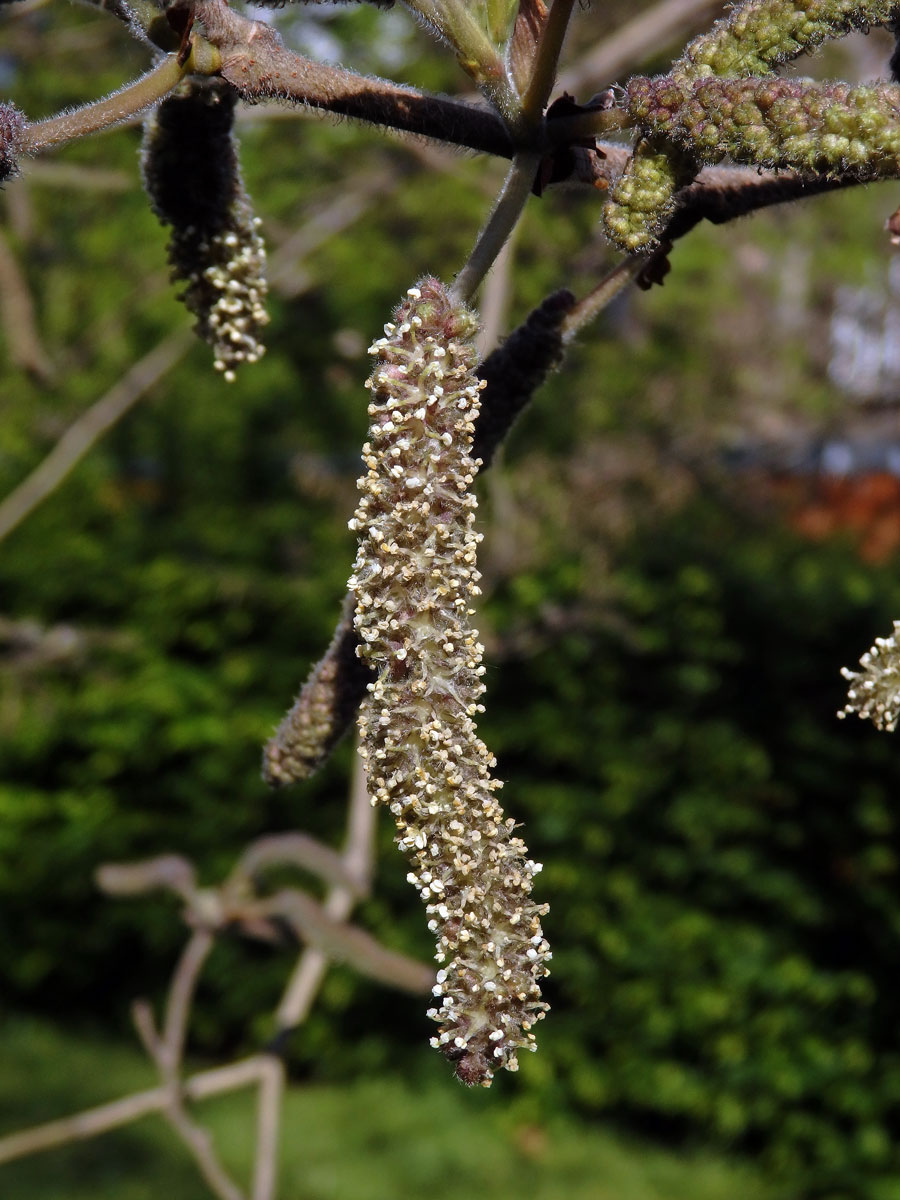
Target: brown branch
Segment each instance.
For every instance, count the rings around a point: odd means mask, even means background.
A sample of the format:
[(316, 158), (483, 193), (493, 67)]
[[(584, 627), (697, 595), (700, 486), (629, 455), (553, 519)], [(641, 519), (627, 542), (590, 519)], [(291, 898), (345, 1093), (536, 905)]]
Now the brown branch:
[(586, 89), (601, 90), (651, 55), (655, 56), (669, 44), (681, 41), (687, 35), (704, 26), (709, 17), (722, 11), (724, 5), (722, 0), (663, 0), (623, 25), (560, 76), (558, 83), (559, 90), (575, 94)]
[[(368, 888), (372, 870), (376, 813), (368, 798), (364, 768), (360, 758), (356, 755), (350, 788), (346, 843), (341, 857), (348, 874)], [(276, 1039), (305, 1020), (324, 976), (328, 960), (326, 954), (317, 947), (307, 945), (285, 989), (276, 1016), (277, 1028)], [(348, 888), (334, 887), (329, 893), (324, 904), (325, 913), (334, 920), (344, 921), (351, 915), (356, 895)]]
[(159, 856), (152, 859), (123, 864), (113, 863), (102, 864), (95, 873), (95, 881), (98, 887), (108, 895), (118, 897), (139, 895), (158, 888), (172, 891), (184, 900), (190, 902), (196, 891), (196, 879), (193, 865), (183, 856), (171, 854)]
[(213, 948), (214, 936), (210, 930), (199, 929), (194, 932), (184, 948), (174, 971), (167, 999), (164, 1023), (160, 1046), (166, 1067), (174, 1079), (179, 1072), (184, 1050), (191, 1007), (201, 971)]
[(268, 1055), (261, 1066), (257, 1107), (257, 1134), (251, 1200), (274, 1200), (277, 1185), (279, 1136), (283, 1095), (286, 1079), (286, 1072), (282, 1060), (274, 1055)]
[(261, 915), (282, 917), (291, 926), (297, 937), (319, 949), (331, 960), (346, 963), (358, 972), (386, 985), (416, 994), (427, 993), (434, 981), (434, 972), (430, 967), (408, 956), (384, 947), (372, 935), (357, 927), (329, 916), (324, 907), (299, 889), (283, 889), (262, 902), (256, 910)]
[[(75, 1115), (46, 1123), (0, 1139), (0, 1165), (71, 1142), (85, 1140), (128, 1124), (150, 1113), (162, 1111), (169, 1102), (171, 1090), (168, 1086), (158, 1086), (84, 1111)], [(259, 1083), (269, 1060), (268, 1055), (255, 1055), (239, 1062), (201, 1072), (185, 1080), (182, 1085), (182, 1094), (187, 1101), (198, 1101), (243, 1087)]]
[(9, 350), (12, 363), (30, 373), (36, 380), (45, 385), (52, 384), (55, 374), (53, 366), (42, 344), (38, 330), (31, 293), (24, 274), (6, 238), (0, 230), (0, 315)]
[(206, 928), (194, 931), (183, 950), (173, 974), (167, 999), (164, 1026), (161, 1034), (157, 1032), (151, 1008), (146, 1002), (139, 1001), (132, 1009), (135, 1025), (144, 1047), (155, 1063), (168, 1094), (162, 1112), (194, 1159), (198, 1169), (213, 1192), (222, 1200), (245, 1200), (244, 1194), (231, 1178), (219, 1160), (210, 1133), (191, 1118), (186, 1108), (180, 1074), (189, 1016), (200, 973), (214, 945), (214, 934)]
[(183, 355), (192, 341), (187, 331), (179, 331), (167, 337), (130, 368), (122, 378), (99, 400), (72, 424), (53, 449), (34, 471), (0, 503), (0, 542), (6, 537), (44, 500), (55, 490), (103, 435), (132, 408), (137, 401), (168, 372)]
[(552, 0), (552, 7), (543, 23), (536, 43), (532, 67), (532, 73), (522, 103), (525, 114), (532, 119), (540, 117), (547, 105), (554, 86), (559, 58), (570, 21), (574, 0)]
[(246, 848), (238, 861), (229, 884), (276, 865), (292, 865), (313, 873), (332, 886), (348, 890), (356, 900), (366, 893), (359, 879), (349, 873), (345, 864), (344, 856), (309, 835), (297, 832), (264, 836), (254, 841)]
[(27, 126), (23, 134), (22, 147), (26, 153), (35, 154), (76, 139), (106, 130), (146, 110), (168, 93), (186, 73), (186, 66), (178, 63), (175, 55), (170, 55), (142, 77), (104, 99)]
[(289, 50), (273, 28), (249, 19), (229, 8), (222, 0), (199, 0), (194, 11), (209, 41), (222, 55), (220, 74), (233, 85), (244, 100), (280, 99), (304, 104), (333, 113), (511, 158), (515, 147), (501, 118), (491, 110), (429, 95), (381, 79), (364, 77), (342, 68), (317, 63)]

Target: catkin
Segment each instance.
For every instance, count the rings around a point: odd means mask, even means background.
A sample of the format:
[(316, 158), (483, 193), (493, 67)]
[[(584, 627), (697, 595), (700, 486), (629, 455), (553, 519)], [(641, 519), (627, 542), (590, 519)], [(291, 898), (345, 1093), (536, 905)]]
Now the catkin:
[(367, 473), (359, 480), (361, 499), (350, 527), (359, 535), (359, 550), (349, 588), (355, 595), (360, 654), (377, 672), (359, 716), (371, 800), (390, 809), (398, 826), (398, 843), (412, 863), (408, 877), (425, 901), (429, 928), (437, 937), (436, 1005), (428, 1013), (441, 1027), (431, 1042), (455, 1062), (458, 1079), (488, 1086), (496, 1068), (517, 1069), (517, 1049), (534, 1047), (533, 1023), (545, 1014), (539, 986), (550, 953), (539, 923), (545, 909), (529, 899), (534, 875), (539, 871), (495, 797), (501, 785), (490, 773), (496, 762), (477, 735), (474, 717), (482, 710), (482, 649), (470, 624), (472, 598), (479, 593), (472, 484), (479, 464), (470, 454), (482, 385), (476, 375), (475, 316), (430, 277), (409, 291), (383, 336), (370, 348), (376, 363), (371, 377), (370, 434), (363, 452)]
[(196, 318), (195, 331), (213, 349), (215, 369), (231, 382), (239, 365), (256, 361), (265, 353), (260, 334), (269, 319), (265, 307), (267, 288), (265, 273), (266, 255), (259, 227), (241, 178), (233, 130), (236, 92), (221, 80), (189, 80), (162, 101), (145, 125), (142, 164), (144, 185), (159, 221), (172, 226), (168, 255), (174, 281), (185, 284), (180, 297)]
[(1, 102), (0, 107), (0, 183), (12, 177), (17, 173), (19, 157), (22, 150), (27, 123), (22, 112), (9, 102)]
[(837, 715), (840, 719), (856, 713), (861, 719), (870, 719), (879, 730), (894, 732), (900, 719), (900, 621), (894, 621), (891, 635), (886, 638), (878, 638), (873, 645), (860, 659), (860, 672), (842, 668), (841, 673), (850, 685), (847, 704)]

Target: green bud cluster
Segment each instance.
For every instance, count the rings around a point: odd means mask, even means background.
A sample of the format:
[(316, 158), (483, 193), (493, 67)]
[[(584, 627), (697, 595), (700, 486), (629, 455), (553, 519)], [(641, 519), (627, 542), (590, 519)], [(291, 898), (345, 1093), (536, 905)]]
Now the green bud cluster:
[(622, 174), (610, 191), (603, 213), (604, 228), (611, 241), (618, 247), (630, 253), (639, 253), (655, 247), (659, 233), (674, 210), (677, 190), (691, 182), (696, 171), (689, 155), (675, 153), (670, 142), (651, 136), (639, 139)]
[[(855, 171), (864, 177), (885, 171), (891, 172), (890, 98), (876, 89), (819, 88), (807, 81), (791, 82), (809, 97), (779, 92), (771, 102), (767, 88), (774, 68), (850, 31), (893, 22), (900, 13), (900, 3), (874, 0), (747, 0), (737, 5), (708, 32), (694, 39), (663, 80), (629, 82), (627, 107), (640, 132), (634, 153), (623, 175), (611, 191), (602, 216), (607, 234), (618, 247), (633, 253), (655, 248), (663, 227), (676, 208), (676, 191), (688, 183), (703, 162), (717, 162), (728, 153), (738, 161), (761, 166), (791, 166), (800, 170)], [(845, 97), (851, 109), (843, 119), (837, 111)], [(648, 107), (647, 86), (658, 90)], [(760, 104), (751, 95), (758, 86)]]
[(680, 87), (670, 76), (659, 79), (634, 78), (628, 85), (627, 106), (637, 124), (692, 150), (701, 162), (714, 163), (729, 155), (735, 162), (821, 173), (852, 174), (860, 178), (900, 175), (900, 86), (889, 84), (863, 86), (792, 79), (725, 79), (709, 78)]
[(16, 174), (24, 140), (26, 125), (24, 114), (11, 103), (3, 102), (0, 105), (0, 183)]
[(672, 75), (685, 81), (711, 76), (730, 77), (768, 74), (777, 66), (815, 49), (828, 40), (855, 30), (867, 30), (870, 26), (889, 23), (900, 9), (898, 3), (887, 0), (746, 0), (717, 22), (710, 31), (695, 38), (672, 68)]
[(260, 223), (243, 188), (233, 134), (236, 94), (223, 81), (191, 79), (163, 100), (145, 126), (142, 167), (145, 186), (157, 217), (172, 228), (168, 252), (174, 280), (185, 285), (180, 297), (197, 319), (194, 330), (214, 349), (214, 366), (231, 382), (238, 364), (255, 361), (265, 352), (259, 334), (269, 319), (266, 310), (265, 249), (258, 231)]
[(356, 598), (356, 623), (361, 657), (377, 671), (359, 716), (371, 800), (390, 809), (398, 826), (398, 844), (411, 860), (410, 879), (426, 903), (429, 928), (437, 937), (436, 1005), (428, 1013), (441, 1027), (431, 1043), (455, 1063), (458, 1079), (488, 1086), (496, 1069), (516, 1070), (518, 1048), (534, 1048), (533, 1024), (545, 1013), (539, 986), (550, 953), (539, 923), (545, 909), (529, 899), (534, 875), (540, 870), (498, 803), (494, 759), (478, 736), (474, 718), (482, 710), (482, 648), (470, 623), (472, 598), (479, 594), (472, 484), (480, 462), (470, 456), (482, 385), (475, 372), (477, 319), (436, 280), (429, 277), (413, 288), (370, 351), (374, 355), (370, 437), (363, 450), (367, 472), (359, 481), (361, 500), (350, 526), (359, 535), (359, 550), (349, 586)]

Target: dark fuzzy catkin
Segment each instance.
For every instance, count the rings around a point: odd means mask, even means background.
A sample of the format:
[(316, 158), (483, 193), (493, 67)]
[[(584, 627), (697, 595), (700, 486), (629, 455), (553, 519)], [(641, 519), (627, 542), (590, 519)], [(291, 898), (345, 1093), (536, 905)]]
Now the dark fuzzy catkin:
[(14, 176), (17, 172), (27, 123), (23, 113), (10, 103), (2, 102), (0, 106), (0, 183)]
[(163, 100), (145, 125), (142, 163), (145, 186), (154, 211), (162, 223), (172, 226), (168, 255), (173, 279), (185, 285), (180, 297), (197, 319), (194, 330), (213, 348), (215, 366), (230, 381), (240, 363), (256, 361), (265, 351), (259, 336), (268, 319), (266, 311), (265, 251), (252, 208), (241, 179), (233, 130), (236, 93), (220, 80), (191, 80)]
[(263, 779), (272, 786), (282, 786), (309, 778), (324, 761), (352, 723), (368, 683), (372, 678), (372, 670), (357, 654), (358, 639), (353, 622), (355, 600), (349, 594), (344, 603), (341, 619), (326, 653), (314, 667), (291, 708), (281, 722), (275, 734), (265, 746), (263, 757)]
[(477, 374), (485, 385), (480, 416), (476, 423), (472, 451), (473, 457), (481, 460), (481, 471), (487, 467), (518, 416), (553, 369), (559, 365), (564, 355), (562, 328), (566, 316), (577, 302), (573, 293), (563, 289), (546, 298), (478, 367)]

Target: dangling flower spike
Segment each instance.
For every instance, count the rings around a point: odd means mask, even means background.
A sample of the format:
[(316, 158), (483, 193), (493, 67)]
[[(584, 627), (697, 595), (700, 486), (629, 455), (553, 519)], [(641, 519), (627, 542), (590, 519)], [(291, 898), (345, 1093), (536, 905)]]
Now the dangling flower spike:
[(213, 348), (215, 367), (231, 382), (239, 365), (256, 361), (265, 351), (259, 335), (269, 319), (266, 310), (265, 251), (253, 211), (241, 179), (232, 131), (236, 98), (234, 90), (218, 81), (198, 81), (191, 79), (163, 101), (146, 125), (143, 153), (144, 182), (154, 210), (163, 223), (172, 225), (169, 253), (173, 279), (186, 284), (180, 298), (196, 317), (195, 331)]
[(349, 588), (356, 595), (356, 625), (363, 657), (377, 672), (359, 718), (372, 802), (388, 806), (398, 823), (398, 843), (411, 860), (409, 880), (420, 891), (437, 944), (436, 1006), (428, 1013), (441, 1027), (432, 1043), (456, 1063), (456, 1076), (466, 1083), (489, 1085), (495, 1069), (516, 1070), (518, 1048), (534, 1048), (533, 1023), (545, 1014), (539, 988), (550, 953), (539, 922), (546, 909), (530, 899), (533, 878), (539, 870), (495, 798), (501, 784), (490, 775), (496, 761), (477, 735), (474, 717), (482, 710), (482, 648), (470, 623), (472, 597), (479, 595), (472, 483), (480, 463), (470, 453), (482, 386), (476, 375), (475, 316), (430, 277), (414, 287), (370, 352), (374, 355), (370, 439), (363, 449), (367, 474), (360, 480), (361, 500), (350, 526), (359, 534), (359, 550)]

